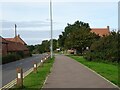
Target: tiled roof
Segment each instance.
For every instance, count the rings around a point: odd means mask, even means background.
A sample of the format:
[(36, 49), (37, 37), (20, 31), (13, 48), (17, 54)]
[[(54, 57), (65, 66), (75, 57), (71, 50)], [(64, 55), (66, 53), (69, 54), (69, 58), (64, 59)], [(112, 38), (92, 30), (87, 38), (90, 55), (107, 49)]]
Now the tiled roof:
[(19, 35), (13, 38), (4, 38), (8, 41), (17, 42), (21, 43), (25, 45), (27, 45), (20, 37)]
[(0, 42), (2, 43), (6, 43), (7, 45), (7, 43), (6, 39), (5, 39), (1, 37), (0, 38)]
[(10, 41), (8, 41), (8, 51), (24, 51), (29, 49), (24, 45), (23, 44)]
[(22, 43), (18, 41), (17, 43), (15, 40), (15, 38), (2, 38), (1, 36), (0, 41), (0, 42), (8, 44), (7, 45), (7, 50), (10, 51), (28, 51), (28, 49), (25, 44)]
[(91, 32), (92, 32), (100, 36), (109, 35), (110, 33), (109, 29), (107, 28), (91, 28)]
[(4, 38), (5, 40), (10, 41), (14, 41), (14, 38)]
[(15, 43), (16, 41), (21, 43), (25, 45), (27, 45), (20, 37), (20, 35), (19, 35), (15, 37), (14, 38)]

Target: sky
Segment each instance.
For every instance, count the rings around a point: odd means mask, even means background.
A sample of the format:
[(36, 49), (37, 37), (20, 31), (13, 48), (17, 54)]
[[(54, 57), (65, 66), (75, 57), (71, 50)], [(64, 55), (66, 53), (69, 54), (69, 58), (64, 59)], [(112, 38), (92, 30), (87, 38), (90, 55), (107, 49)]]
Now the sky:
[[(28, 2), (1, 2), (0, 5), (0, 23), (2, 27), (1, 30), (1, 36), (5, 38), (9, 38), (14, 37), (14, 24), (17, 24), (17, 34), (20, 34), (21, 38), (29, 45), (31, 45), (40, 44), (43, 40), (50, 39), (50, 26), (49, 3), (48, 1), (42, 2), (32, 2), (26, 1)], [(96, 1), (88, 2), (84, 2), (72, 1), (70, 0), (70, 2), (57, 2), (53, 1), (52, 5), (53, 15), (53, 38), (57, 39), (67, 25), (67, 23), (73, 24), (76, 20), (82, 21), (89, 24), (91, 28), (105, 28), (108, 26), (110, 26), (110, 30), (117, 29), (118, 25), (118, 4), (117, 0), (115, 1), (117, 2), (109, 2), (104, 0), (104, 2), (94, 2)]]

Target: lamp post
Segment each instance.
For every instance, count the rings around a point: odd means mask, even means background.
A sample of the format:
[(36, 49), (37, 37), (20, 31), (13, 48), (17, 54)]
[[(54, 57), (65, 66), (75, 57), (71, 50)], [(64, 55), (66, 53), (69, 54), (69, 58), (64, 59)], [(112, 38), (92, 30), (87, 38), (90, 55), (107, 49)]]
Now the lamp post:
[(53, 32), (52, 29), (53, 31), (52, 19), (52, 4), (51, 0), (50, 1), (50, 19), (51, 31), (51, 43), (50, 47), (51, 53), (51, 58), (53, 58), (53, 39), (52, 34), (53, 36)]

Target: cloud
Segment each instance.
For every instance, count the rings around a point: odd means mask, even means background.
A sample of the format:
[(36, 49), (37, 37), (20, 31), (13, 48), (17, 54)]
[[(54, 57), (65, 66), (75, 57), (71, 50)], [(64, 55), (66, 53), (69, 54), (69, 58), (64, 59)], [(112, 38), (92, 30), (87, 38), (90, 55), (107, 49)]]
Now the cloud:
[[(0, 22), (2, 26), (1, 29), (3, 31), (1, 32), (10, 30), (14, 31), (14, 25), (17, 24), (17, 31), (19, 32), (23, 31), (21, 32), (29, 32), (30, 31), (37, 32), (41, 31), (39, 32), (43, 31), (42, 32), (48, 31), (46, 32), (50, 32), (50, 22), (48, 21), (23, 21), (19, 22), (15, 21), (11, 21), (1, 20)], [(54, 31), (62, 31), (63, 29), (58, 26), (61, 26), (59, 22), (53, 22), (54, 27), (53, 28)]]
[(7, 21), (3, 20), (5, 21), (0, 21), (2, 23), (2, 27), (5, 28), (9, 28), (14, 27), (14, 24), (18, 24), (16, 25), (21, 28), (25, 28), (30, 27), (28, 28), (33, 27), (46, 27), (50, 26), (50, 22), (48, 21), (23, 21), (19, 22), (13, 21)]
[[(33, 32), (50, 32), (51, 31), (50, 27), (48, 28), (49, 27), (45, 28), (47, 27), (43, 28), (35, 27), (36, 28), (32, 27), (31, 28), (27, 27), (29, 28), (17, 28), (17, 32), (30, 32), (28, 31)], [(1, 32), (2, 31), (3, 32), (4, 31), (8, 32), (9, 31), (13, 31), (14, 33), (14, 27), (12, 28), (2, 28)], [(63, 31), (65, 29), (58, 29), (54, 28), (53, 31), (53, 32), (56, 31)]]

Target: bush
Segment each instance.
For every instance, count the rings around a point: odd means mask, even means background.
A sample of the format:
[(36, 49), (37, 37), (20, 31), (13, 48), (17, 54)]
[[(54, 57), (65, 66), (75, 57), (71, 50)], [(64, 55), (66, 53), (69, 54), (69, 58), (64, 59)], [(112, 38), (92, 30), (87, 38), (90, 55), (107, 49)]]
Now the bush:
[(30, 52), (28, 56), (32, 57), (32, 53)]
[(32, 57), (32, 53), (30, 51), (29, 53), (24, 55), (24, 57)]
[(17, 51), (17, 55), (20, 55), (20, 57), (24, 58), (25, 56), (23, 51), (19, 51), (18, 53)]
[(118, 40), (118, 33), (114, 34), (116, 33), (109, 35), (110, 36), (101, 37), (100, 40), (96, 41), (91, 45), (90, 49), (84, 56), (87, 60), (92, 61), (96, 61), (94, 60), (99, 61), (97, 60), (101, 61), (101, 60), (105, 62), (118, 62), (119, 57), (118, 53), (119, 55), (119, 51), (118, 47), (120, 46), (118, 42), (119, 38)]
[(3, 64), (15, 61), (21, 59), (21, 56), (17, 54), (9, 54), (7, 55), (2, 57), (2, 64)]

